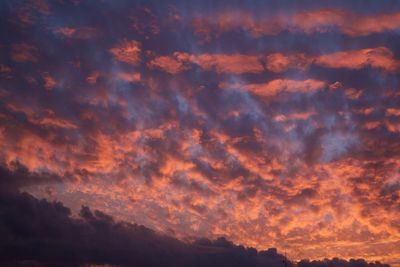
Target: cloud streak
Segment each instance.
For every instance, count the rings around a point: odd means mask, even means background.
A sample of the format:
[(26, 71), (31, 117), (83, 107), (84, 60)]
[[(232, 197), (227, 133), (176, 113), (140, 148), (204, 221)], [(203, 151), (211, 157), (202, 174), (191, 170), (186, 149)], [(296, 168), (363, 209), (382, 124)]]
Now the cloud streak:
[(363, 36), (390, 31), (395, 31), (399, 29), (400, 25), (400, 13), (396, 12), (389, 12), (381, 14), (364, 14), (341, 9), (319, 9), (315, 10), (294, 12), (291, 14), (284, 14), (274, 15), (268, 14), (258, 17), (254, 17), (251, 13), (241, 10), (225, 10), (209, 15), (200, 15), (192, 21), (194, 32), (206, 40), (210, 40), (226, 32), (243, 31), (248, 32), (252, 37), (256, 38), (265, 35), (276, 35), (285, 31), (308, 34), (336, 31), (354, 37)]

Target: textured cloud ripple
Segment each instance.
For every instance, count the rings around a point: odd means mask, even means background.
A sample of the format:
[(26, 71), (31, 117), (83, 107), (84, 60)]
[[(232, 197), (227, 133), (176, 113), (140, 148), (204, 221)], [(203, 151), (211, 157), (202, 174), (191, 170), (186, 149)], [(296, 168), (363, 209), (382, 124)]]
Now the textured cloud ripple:
[[(223, 266), (232, 264), (230, 255), (237, 255), (238, 266), (280, 265), (283, 257), (270, 247), (287, 252), (289, 259), (359, 258), (400, 267), (400, 3), (393, 1), (217, 1), (87, 1), (5, 0), (0, 3), (0, 160), (1, 167), (0, 225), (5, 251), (15, 251), (0, 260), (8, 261), (29, 259), (47, 263), (62, 261), (66, 264), (97, 264), (165, 266), (145, 253), (156, 251), (168, 266)], [(298, 265), (365, 266), (366, 262), (334, 259), (330, 261), (302, 261)], [(36, 243), (49, 250), (53, 243), (54, 258), (47, 258), (31, 247)], [(144, 259), (117, 249), (119, 245), (147, 255)], [(57, 256), (64, 248), (71, 253), (70, 262)], [(65, 242), (54, 241), (57, 236), (65, 237)], [(171, 255), (181, 255), (181, 261), (175, 261)], [(89, 236), (85, 242), (77, 233)], [(110, 251), (104, 243), (108, 235)], [(107, 230), (106, 237), (95, 237)], [(26, 220), (34, 221), (31, 227), (26, 225)], [(141, 248), (139, 240), (149, 244)], [(232, 242), (258, 250), (236, 246)]]

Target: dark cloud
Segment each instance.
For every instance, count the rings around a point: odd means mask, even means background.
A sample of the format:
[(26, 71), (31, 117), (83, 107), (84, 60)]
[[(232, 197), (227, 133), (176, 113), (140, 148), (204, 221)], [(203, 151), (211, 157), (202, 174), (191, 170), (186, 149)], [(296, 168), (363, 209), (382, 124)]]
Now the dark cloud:
[(18, 162), (11, 162), (8, 166), (0, 165), (0, 177), (1, 175), (0, 184), (0, 191), (4, 193), (13, 193), (18, 192), (19, 188), (28, 186), (32, 185), (43, 184), (56, 183), (60, 183), (67, 180), (67, 177), (61, 177), (57, 175), (48, 172), (44, 172), (38, 173), (32, 172), (22, 164)]

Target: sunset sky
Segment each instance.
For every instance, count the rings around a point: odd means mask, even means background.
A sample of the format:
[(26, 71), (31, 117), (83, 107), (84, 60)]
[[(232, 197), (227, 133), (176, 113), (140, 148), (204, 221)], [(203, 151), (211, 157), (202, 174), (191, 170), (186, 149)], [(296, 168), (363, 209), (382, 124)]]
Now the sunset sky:
[[(2, 0), (0, 5), (0, 170), (2, 191), (53, 207), (54, 201), (70, 212), (65, 218), (75, 223), (89, 209), (117, 221), (143, 226), (156, 232), (187, 243), (203, 238), (214, 240), (222, 236), (236, 244), (263, 250), (275, 248), (292, 260), (334, 258), (378, 261), (400, 267), (400, 1), (156, 1)], [(3, 210), (13, 205), (0, 199), (0, 233), (12, 235)]]

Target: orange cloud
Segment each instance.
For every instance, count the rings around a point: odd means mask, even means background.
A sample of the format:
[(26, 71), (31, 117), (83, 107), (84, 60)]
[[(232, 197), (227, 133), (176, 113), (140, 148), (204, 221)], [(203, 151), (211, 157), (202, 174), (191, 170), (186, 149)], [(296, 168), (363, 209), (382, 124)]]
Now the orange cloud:
[[(294, 53), (286, 55), (282, 53), (274, 53), (266, 56), (265, 64), (267, 70), (278, 73), (283, 72), (289, 69), (295, 69), (303, 71), (307, 70), (312, 65), (316, 65), (328, 68), (334, 68), (359, 69), (368, 67), (380, 69), (389, 72), (393, 72), (398, 70), (400, 66), (400, 62), (394, 58), (393, 54), (387, 47), (377, 47), (357, 50), (343, 51), (319, 55), (309, 55), (302, 53)], [(231, 73), (235, 74), (254, 73), (260, 73), (264, 71), (262, 60), (263, 56), (240, 54), (203, 54), (193, 55), (186, 53), (176, 52), (171, 56), (163, 56), (155, 58), (148, 63), (149, 68), (158, 68), (171, 74), (176, 74), (191, 68), (191, 64), (195, 64), (208, 71), (215, 71), (218, 73)], [(337, 81), (329, 87), (333, 90), (343, 87), (341, 83)]]
[(56, 80), (47, 72), (43, 72), (45, 73), (42, 73), (42, 77), (44, 81), (44, 86), (46, 90), (52, 90), (57, 84)]
[(306, 11), (297, 13), (291, 18), (292, 20), (288, 27), (295, 31), (302, 31), (306, 33), (321, 32), (331, 31), (333, 27), (341, 25), (345, 23), (346, 12), (341, 10), (333, 10), (325, 9), (327, 10)]
[(349, 88), (345, 90), (345, 96), (350, 99), (353, 100), (355, 100), (359, 98), (362, 94), (363, 93), (362, 90), (358, 90), (354, 88)]
[(176, 52), (171, 56), (163, 56), (157, 57), (152, 60), (148, 63), (149, 68), (154, 68), (156, 67), (162, 70), (171, 74), (176, 74), (186, 70), (190, 69), (190, 66), (188, 65), (189, 61), (189, 54), (185, 53)]
[(256, 56), (236, 54), (202, 54), (200, 55), (191, 57), (190, 61), (197, 64), (201, 67), (206, 70), (214, 70), (219, 73), (232, 73), (236, 74), (249, 73), (259, 73), (263, 71), (263, 67), (258, 57)]
[(381, 125), (381, 122), (377, 121), (369, 121), (371, 122), (366, 122), (363, 126), (363, 128), (368, 129), (368, 130), (375, 129)]
[(56, 118), (46, 117), (39, 120), (38, 121), (39, 124), (48, 127), (52, 127), (70, 129), (76, 129), (77, 127), (75, 124), (67, 120)]
[(389, 108), (387, 109), (386, 110), (386, 115), (389, 116), (400, 116), (400, 109), (396, 108)]
[(275, 53), (267, 56), (266, 65), (268, 70), (272, 71), (273, 72), (281, 72), (285, 71), (290, 68), (299, 69), (299, 70), (303, 70), (307, 69), (312, 62), (314, 58), (304, 55), (306, 54), (301, 53), (297, 54), (285, 55), (281, 53)]
[(92, 71), (94, 72), (91, 72), (89, 76), (86, 79), (87, 82), (92, 85), (96, 84), (98, 79), (102, 74), (101, 73), (97, 71)]
[(45, 110), (40, 114), (34, 110), (34, 108), (17, 104), (11, 104), (11, 103), (6, 106), (9, 111), (16, 113), (21, 113), (25, 114), (27, 118), (30, 123), (39, 125), (47, 127), (53, 127), (57, 128), (74, 129), (78, 127), (75, 124), (67, 120), (60, 118), (56, 117), (55, 113), (51, 110)]
[(336, 9), (319, 9), (321, 10), (303, 11), (292, 14), (281, 14), (277, 16), (271, 16), (263, 17), (258, 19), (249, 12), (238, 10), (228, 10), (217, 12), (209, 16), (199, 16), (193, 19), (192, 23), (195, 33), (203, 37), (204, 41), (209, 41), (214, 37), (218, 37), (221, 33), (237, 31), (241, 30), (249, 32), (255, 38), (265, 35), (275, 35), (286, 30), (293, 32), (303, 32), (307, 34), (318, 32), (338, 31), (350, 36), (361, 36), (388, 31), (392, 31), (400, 28), (400, 12), (386, 13), (372, 15), (368, 15)]
[(336, 81), (336, 82), (330, 85), (329, 84), (329, 89), (331, 90), (335, 90), (339, 89), (343, 87), (342, 83), (338, 81)]
[(35, 13), (39, 12), (42, 15), (49, 15), (50, 13), (50, 8), (47, 0), (32, 0), (22, 3), (22, 4), (18, 9), (16, 13), (17, 18), (22, 26), (25, 27), (31, 25), (35, 22), (37, 21), (37, 17)]
[(295, 93), (311, 93), (322, 89), (326, 87), (326, 83), (323, 81), (310, 79), (304, 80), (296, 80), (276, 79), (264, 84), (242, 84), (236, 83), (232, 84), (226, 83), (221, 83), (220, 88), (226, 89), (230, 89), (245, 90), (259, 96), (268, 97), (274, 96), (282, 92)]
[(11, 67), (1, 64), (0, 65), (0, 74), (9, 74), (13, 72), (13, 69)]
[(379, 14), (371, 16), (370, 15), (358, 16), (354, 19), (349, 19), (347, 23), (344, 24), (340, 27), (343, 32), (351, 36), (363, 36), (368, 35), (374, 33), (378, 33), (395, 30), (400, 28), (400, 12), (394, 12), (390, 13)]
[(391, 122), (389, 121), (385, 121), (385, 125), (388, 131), (394, 133), (400, 132), (400, 123)]
[(129, 41), (127, 40), (122, 40), (116, 47), (109, 49), (110, 53), (114, 55), (117, 60), (123, 62), (133, 65), (137, 65), (140, 61), (140, 53), (141, 51), (139, 42), (134, 40)]
[(34, 63), (38, 61), (38, 53), (37, 49), (33, 46), (29, 44), (23, 43), (19, 43), (21, 44), (16, 44), (12, 45), (11, 57), (13, 61), (20, 62), (34, 62)]
[(302, 112), (300, 113), (296, 113), (288, 114), (284, 115), (284, 114), (277, 115), (273, 117), (273, 120), (279, 122), (284, 122), (290, 120), (306, 120), (315, 115), (317, 113), (313, 112)]
[[(277, 53), (267, 56), (266, 64), (268, 70), (275, 72), (282, 72), (292, 68), (294, 69), (305, 70), (312, 64), (330, 68), (336, 68), (359, 69), (367, 67), (382, 69), (389, 72), (397, 71), (400, 66), (399, 61), (395, 59), (393, 54), (387, 47), (379, 47), (375, 48), (370, 48), (358, 50), (343, 51), (327, 54), (316, 56), (306, 55), (302, 53), (285, 55), (281, 53)], [(336, 88), (340, 88), (340, 84), (336, 84)]]
[(22, 106), (17, 104), (8, 104), (7, 109), (15, 113), (23, 113), (27, 118), (30, 123), (48, 128), (74, 129), (79, 128), (76, 124), (68, 120), (61, 118), (57, 117), (52, 110), (45, 110), (40, 113), (36, 111), (31, 107)]
[(135, 73), (121, 72), (117, 72), (116, 76), (117, 78), (118, 79), (129, 82), (137, 82), (141, 80), (141, 76), (140, 73)]
[(362, 114), (367, 116), (368, 115), (374, 112), (375, 110), (375, 108), (373, 107), (365, 107), (367, 108), (363, 108), (355, 110), (355, 112)]
[(174, 74), (190, 69), (191, 67), (188, 63), (199, 65), (203, 70), (210, 71), (215, 71), (218, 73), (231, 73), (235, 74), (254, 73), (261, 73), (264, 69), (258, 56), (239, 54), (207, 54), (191, 55), (187, 53), (175, 52), (173, 56), (163, 56), (155, 58), (149, 64), (149, 68), (157, 67), (169, 73)]
[(96, 85), (96, 84), (100, 78), (103, 79), (108, 80), (115, 79), (128, 82), (139, 82), (141, 79), (141, 74), (137, 72), (130, 72), (118, 71), (114, 73), (108, 73), (96, 71), (92, 71), (86, 78), (87, 82), (92, 85)]
[(371, 48), (358, 50), (339, 52), (334, 53), (320, 56), (316, 58), (315, 63), (322, 66), (332, 68), (339, 68), (360, 69), (366, 67), (379, 68), (391, 72), (398, 69), (399, 65), (400, 66), (398, 61), (394, 59), (393, 53), (388, 49), (384, 47), (379, 47), (377, 48)]

